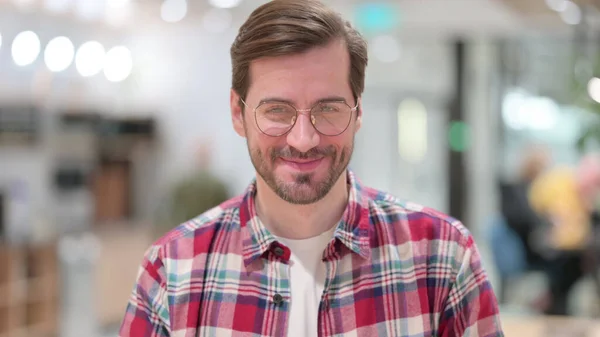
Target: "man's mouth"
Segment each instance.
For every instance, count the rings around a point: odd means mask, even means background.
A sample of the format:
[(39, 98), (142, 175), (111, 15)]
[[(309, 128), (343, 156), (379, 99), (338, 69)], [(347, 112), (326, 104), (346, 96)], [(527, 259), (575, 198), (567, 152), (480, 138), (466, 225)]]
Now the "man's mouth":
[(324, 158), (323, 157), (319, 158), (310, 158), (306, 159), (294, 158), (286, 158), (280, 157), (281, 161), (287, 166), (300, 171), (311, 171), (315, 169), (320, 165)]

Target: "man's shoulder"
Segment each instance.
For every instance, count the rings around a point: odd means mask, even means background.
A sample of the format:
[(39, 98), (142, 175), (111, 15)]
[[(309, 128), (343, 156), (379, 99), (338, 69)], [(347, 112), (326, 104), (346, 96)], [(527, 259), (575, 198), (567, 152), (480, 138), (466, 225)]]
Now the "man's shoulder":
[(176, 251), (180, 253), (187, 251), (189, 254), (201, 252), (209, 247), (216, 230), (235, 230), (234, 226), (239, 220), (239, 207), (244, 196), (240, 195), (230, 199), (220, 204), (193, 218), (178, 225), (156, 240), (148, 250), (148, 258), (156, 258), (161, 249), (168, 249), (171, 253)]
[(378, 221), (377, 223), (408, 231), (413, 240), (433, 240), (440, 239), (456, 241), (462, 241), (470, 239), (471, 234), (461, 221), (437, 209), (414, 202), (401, 199), (387, 192), (368, 187), (363, 187), (363, 193), (368, 197), (371, 209), (370, 211)]

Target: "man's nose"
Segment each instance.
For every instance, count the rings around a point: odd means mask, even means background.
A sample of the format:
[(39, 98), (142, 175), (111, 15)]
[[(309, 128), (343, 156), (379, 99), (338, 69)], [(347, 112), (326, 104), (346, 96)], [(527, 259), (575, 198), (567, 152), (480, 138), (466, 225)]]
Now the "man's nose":
[(318, 145), (320, 141), (320, 136), (316, 130), (311, 122), (311, 116), (306, 114), (298, 114), (296, 123), (290, 131), (287, 136), (287, 144), (302, 152), (307, 152)]

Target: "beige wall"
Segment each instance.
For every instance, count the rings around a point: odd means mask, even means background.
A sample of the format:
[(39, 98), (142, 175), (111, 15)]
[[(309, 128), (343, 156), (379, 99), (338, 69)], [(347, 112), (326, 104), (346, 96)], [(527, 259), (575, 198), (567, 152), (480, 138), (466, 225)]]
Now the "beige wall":
[(600, 337), (600, 321), (596, 320), (576, 319), (531, 317), (524, 316), (518, 317), (504, 316), (502, 320), (503, 327), (506, 337)]
[(101, 252), (94, 275), (95, 289), (96, 310), (99, 325), (103, 326), (119, 324), (124, 316), (127, 303), (136, 280), (137, 273), (145, 251), (149, 248), (153, 240), (149, 231), (142, 229), (119, 228), (98, 234), (101, 245)]

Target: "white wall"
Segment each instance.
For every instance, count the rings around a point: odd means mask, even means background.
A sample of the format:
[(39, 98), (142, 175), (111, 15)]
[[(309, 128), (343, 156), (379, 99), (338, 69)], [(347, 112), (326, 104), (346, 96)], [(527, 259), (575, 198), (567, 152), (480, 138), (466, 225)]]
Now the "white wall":
[[(362, 177), (365, 183), (392, 193), (402, 199), (413, 201), (445, 211), (447, 206), (446, 189), (446, 154), (445, 117), (447, 113), (447, 103), (452, 82), (450, 45), (442, 39), (430, 38), (419, 43), (407, 42), (401, 45), (402, 50), (400, 59), (393, 63), (382, 63), (371, 53), (369, 67), (367, 73), (367, 85), (364, 96), (364, 122), (356, 141), (356, 149), (352, 165)], [(397, 116), (398, 105), (406, 98), (415, 98), (425, 105), (428, 115), (428, 152), (422, 162), (414, 164), (409, 163), (401, 158), (398, 151)]]
[(213, 166), (230, 183), (234, 192), (242, 192), (252, 176), (251, 165), (244, 140), (235, 134), (231, 126), (229, 107), (229, 92), (231, 80), (231, 68), (229, 58), (229, 48), (234, 35), (232, 30), (221, 35), (201, 33), (201, 27), (191, 26), (180, 29), (161, 31), (151, 31), (135, 37), (133, 51), (144, 56), (144, 70), (140, 71), (138, 81), (140, 85), (138, 94), (140, 101), (147, 97), (161, 97), (156, 110), (163, 142), (161, 150), (161, 182), (168, 186), (173, 180), (192, 169), (196, 162), (195, 152), (200, 143), (207, 139), (211, 139), (214, 146)]

